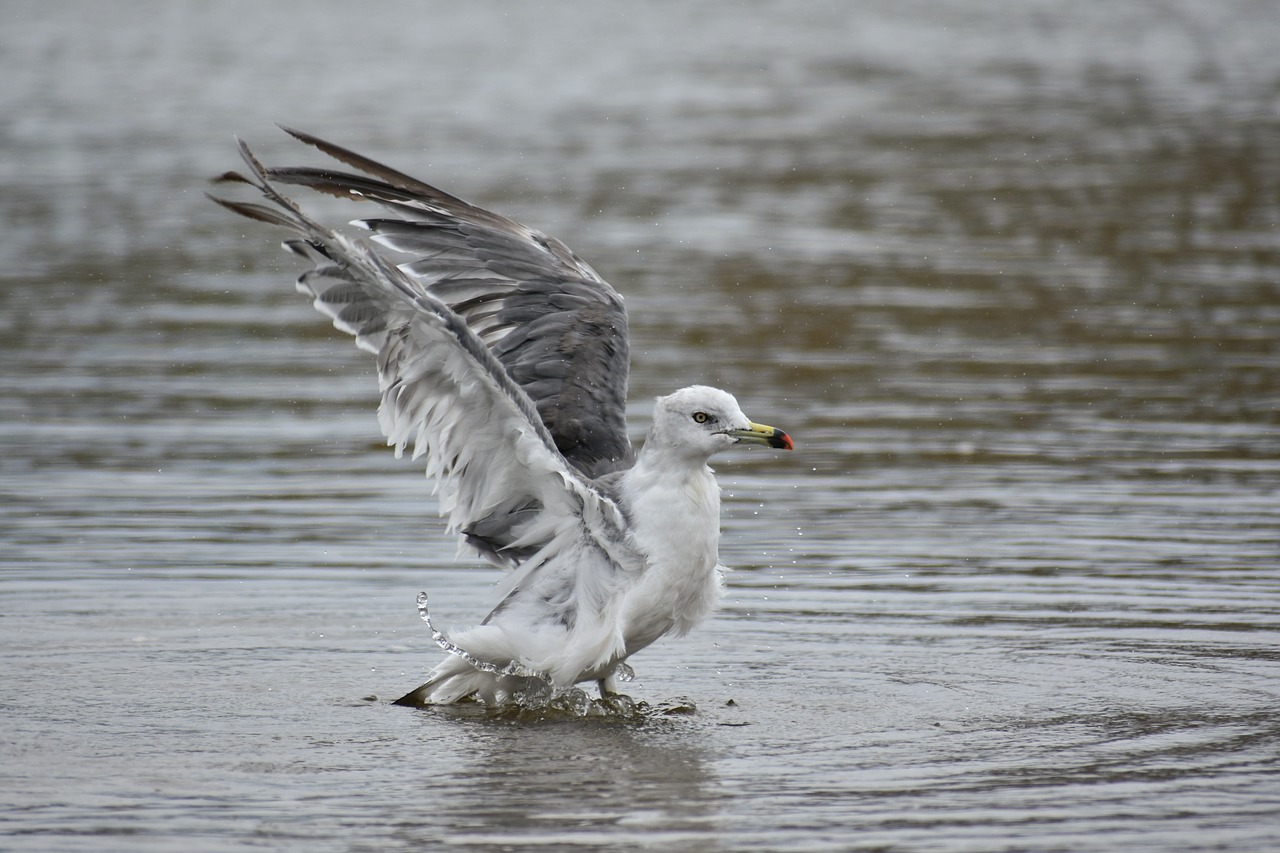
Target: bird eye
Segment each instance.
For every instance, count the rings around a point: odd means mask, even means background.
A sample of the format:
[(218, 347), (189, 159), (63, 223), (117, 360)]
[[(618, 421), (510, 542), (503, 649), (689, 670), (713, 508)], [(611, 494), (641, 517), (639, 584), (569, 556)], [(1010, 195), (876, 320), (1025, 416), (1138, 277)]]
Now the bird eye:
[(701, 411), (693, 413), (692, 417), (695, 423), (702, 424), (706, 423), (710, 420), (710, 416), (706, 413)]

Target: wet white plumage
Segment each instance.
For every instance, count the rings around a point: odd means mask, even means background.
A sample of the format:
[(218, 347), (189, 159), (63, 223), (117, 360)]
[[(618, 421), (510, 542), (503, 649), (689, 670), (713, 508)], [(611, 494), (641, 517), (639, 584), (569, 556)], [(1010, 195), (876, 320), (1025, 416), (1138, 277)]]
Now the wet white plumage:
[[(713, 454), (743, 442), (791, 448), (785, 432), (749, 422), (730, 393), (703, 386), (688, 387), (656, 401), (653, 426), (638, 455), (625, 438), (626, 320), (620, 296), (561, 243), (329, 143), (290, 130), (296, 137), (361, 170), (364, 176), (312, 169), (266, 169), (241, 145), (252, 176), (223, 176), (256, 186), (274, 206), (214, 199), (238, 213), (287, 228), (299, 236), (285, 245), (313, 263), (297, 286), (363, 349), (375, 354), (382, 397), (378, 419), (390, 445), (424, 460), (451, 528), (488, 560), (513, 570), (499, 588), (502, 599), (482, 624), (449, 637), (454, 649), (401, 704), (442, 704), (473, 695), (490, 703), (508, 701), (544, 678), (556, 689), (595, 679), (606, 692), (626, 658), (667, 634), (683, 635), (713, 608), (719, 589), (719, 490), (707, 461)], [(322, 226), (273, 186), (280, 183), (299, 184), (347, 198), (378, 201), (397, 217), (354, 223), (373, 233), (373, 243)]]

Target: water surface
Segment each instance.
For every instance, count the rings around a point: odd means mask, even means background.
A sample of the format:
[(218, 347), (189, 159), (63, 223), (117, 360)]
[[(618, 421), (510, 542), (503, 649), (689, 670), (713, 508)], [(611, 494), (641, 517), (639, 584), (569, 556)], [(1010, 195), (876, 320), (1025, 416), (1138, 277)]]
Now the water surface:
[[(258, 4), (8, 4), (0, 32), (0, 215), (0, 451), (0, 674), (4, 674), (0, 847), (18, 850), (379, 849), (1262, 850), (1280, 843), (1280, 102), (1279, 13), (1267, 2), (951, 3), (655, 4), (622, 17), (598, 5), (312, 4), (304, 17)], [(627, 295), (633, 338), (633, 423), (640, 438), (652, 396), (697, 381), (733, 389), (752, 418), (787, 428), (799, 445), (795, 454), (740, 453), (717, 461), (725, 495), (723, 559), (733, 567), (721, 612), (694, 634), (638, 654), (633, 695), (654, 704), (688, 697), (699, 711), (637, 723), (487, 721), (390, 707), (438, 657), (413, 603), (425, 588), (442, 620), (463, 626), (483, 617), (493, 573), (456, 558), (421, 474), (380, 446), (371, 365), (295, 295), (277, 235), (204, 203), (205, 178), (235, 166), (234, 132), (275, 163), (308, 158), (271, 124), (298, 125), (561, 236)]]

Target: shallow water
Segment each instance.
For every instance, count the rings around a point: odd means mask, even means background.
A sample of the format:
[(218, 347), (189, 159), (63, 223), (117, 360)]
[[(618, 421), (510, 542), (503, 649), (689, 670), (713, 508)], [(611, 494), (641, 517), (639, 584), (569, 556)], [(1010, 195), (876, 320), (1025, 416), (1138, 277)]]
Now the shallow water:
[[(380, 3), (370, 19), (334, 2), (298, 18), (259, 4), (7, 4), (0, 33), (0, 207), (7, 235), (0, 243), (0, 524), (1, 848), (18, 850), (423, 849), (965, 850), (1262, 850), (1280, 844), (1280, 61), (1274, 3), (956, 3), (656, 4), (615, 19), (604, 6)], [(276, 235), (203, 202), (204, 178), (236, 166), (233, 132), (275, 163), (307, 156), (270, 122), (290, 123), (357, 149), (563, 237), (626, 294), (632, 319), (634, 424), (642, 434), (651, 396), (697, 380), (735, 390), (747, 413), (795, 436), (795, 454), (743, 453), (717, 461), (726, 496), (722, 556), (734, 568), (720, 613), (694, 634), (638, 654), (633, 696), (655, 705), (689, 699), (699, 710), (636, 722), (492, 720), (390, 707), (438, 657), (413, 600), (425, 588), (440, 619), (461, 626), (482, 618), (493, 573), (456, 561), (423, 478), (380, 446), (370, 364), (296, 296)]]

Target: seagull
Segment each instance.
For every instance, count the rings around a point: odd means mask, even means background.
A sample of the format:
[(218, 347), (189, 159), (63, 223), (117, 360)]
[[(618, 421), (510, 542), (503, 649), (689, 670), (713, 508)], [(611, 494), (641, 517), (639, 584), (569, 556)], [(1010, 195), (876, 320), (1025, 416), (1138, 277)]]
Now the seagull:
[[(377, 362), (380, 428), (398, 457), (410, 446), (413, 459), (423, 458), (450, 530), (461, 536), (461, 547), (508, 571), (497, 590), (498, 603), (479, 625), (447, 635), (431, 628), (446, 655), (423, 683), (395, 703), (419, 707), (473, 700), (496, 706), (519, 701), (534, 685), (561, 692), (594, 681), (604, 700), (632, 675), (627, 659), (666, 635), (684, 636), (714, 608), (725, 569), (718, 556), (720, 498), (709, 457), (742, 444), (792, 450), (792, 439), (780, 429), (750, 422), (731, 393), (698, 384), (655, 399), (651, 429), (638, 452), (629, 441), (625, 419), (629, 363), (627, 317), (622, 298), (595, 270), (558, 240), (313, 135), (282, 127), (289, 135), (353, 169), (264, 166), (243, 141), (237, 141), (249, 175), (229, 171), (216, 180), (255, 186), (268, 203), (209, 198), (236, 213), (291, 231), (283, 246), (310, 264), (295, 286)], [(352, 221), (343, 232), (317, 222), (278, 187), (297, 186), (350, 200), (374, 202), (384, 215)], [(425, 594), (419, 597), (419, 612), (431, 626)]]

